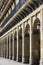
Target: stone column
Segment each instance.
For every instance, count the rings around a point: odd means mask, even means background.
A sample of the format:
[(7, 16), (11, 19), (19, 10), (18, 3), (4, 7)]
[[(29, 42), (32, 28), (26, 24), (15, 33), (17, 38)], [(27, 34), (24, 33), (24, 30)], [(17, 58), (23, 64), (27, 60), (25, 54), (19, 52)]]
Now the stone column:
[(13, 31), (11, 34), (11, 60), (13, 57)]
[(2, 56), (2, 39), (1, 41), (1, 58)]
[(1, 40), (0, 42), (0, 58), (1, 56)]
[(5, 37), (4, 39), (4, 59), (5, 57)]
[(30, 65), (32, 62), (32, 19), (30, 17)]
[(3, 39), (2, 41), (2, 58), (3, 56)]
[(2, 56), (2, 39), (1, 41), (1, 58)]
[(0, 42), (0, 58), (1, 56), (1, 40)]
[(6, 36), (5, 43), (5, 56), (6, 54), (5, 59), (7, 55), (7, 38)]
[(4, 59), (5, 57), (5, 37), (4, 39)]
[(4, 39), (4, 59), (5, 57), (5, 37)]
[(4, 56), (4, 38), (3, 40), (3, 58)]
[(14, 61), (14, 32), (11, 33), (13, 33), (12, 40), (12, 58)]
[(1, 54), (1, 53), (0, 52), (0, 54)]
[(7, 36), (6, 38), (6, 59), (7, 57)]
[(3, 40), (3, 58), (4, 56), (4, 38)]
[(5, 59), (6, 57), (6, 37), (5, 39)]
[[(2, 47), (1, 47), (1, 56), (2, 56)], [(1, 45), (2, 46), (2, 45)]]
[(11, 59), (11, 33), (9, 36), (9, 59)]
[(8, 58), (8, 35), (7, 38), (7, 54), (6, 58)]
[(9, 35), (8, 37), (8, 59), (9, 57)]
[(41, 37), (40, 44), (40, 65), (43, 65), (43, 9), (42, 8), (41, 13), (40, 17), (41, 15), (40, 20), (41, 20), (40, 23), (40, 39)]
[(24, 28), (24, 22), (22, 25), (22, 61), (24, 64), (24, 30), (25, 26)]
[(18, 26), (17, 28), (17, 62), (18, 60)]

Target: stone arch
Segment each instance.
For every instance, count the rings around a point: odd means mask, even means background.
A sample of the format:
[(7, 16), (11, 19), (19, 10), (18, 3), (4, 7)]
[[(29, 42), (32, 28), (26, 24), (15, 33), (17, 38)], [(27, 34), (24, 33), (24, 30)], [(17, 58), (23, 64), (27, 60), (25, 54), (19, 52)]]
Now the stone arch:
[(33, 64), (39, 65), (40, 55), (40, 20), (37, 18), (36, 18), (33, 25), (33, 29), (31, 30), (33, 30), (32, 37), (32, 60), (33, 60), (32, 64), (35, 65)]
[(22, 28), (20, 28), (18, 35), (18, 61), (21, 62), (22, 62)]
[(29, 59), (30, 53), (30, 36), (29, 31), (30, 33), (30, 27), (28, 23), (27, 24), (25, 28), (24, 35), (24, 63), (29, 63)]
[(17, 31), (14, 31), (14, 59), (16, 62), (17, 56)]

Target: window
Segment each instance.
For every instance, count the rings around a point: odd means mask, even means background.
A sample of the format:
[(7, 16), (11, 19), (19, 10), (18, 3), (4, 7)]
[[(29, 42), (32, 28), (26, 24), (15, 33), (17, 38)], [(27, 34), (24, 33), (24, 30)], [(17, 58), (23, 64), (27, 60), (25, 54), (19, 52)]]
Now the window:
[(9, 10), (9, 15), (11, 12), (11, 7)]
[(13, 2), (12, 9), (13, 11), (14, 9), (14, 4)]
[(16, 0), (16, 6), (19, 2), (19, 0)]
[(37, 29), (40, 29), (40, 23), (37, 24)]
[(6, 17), (8, 17), (8, 13), (7, 12)]

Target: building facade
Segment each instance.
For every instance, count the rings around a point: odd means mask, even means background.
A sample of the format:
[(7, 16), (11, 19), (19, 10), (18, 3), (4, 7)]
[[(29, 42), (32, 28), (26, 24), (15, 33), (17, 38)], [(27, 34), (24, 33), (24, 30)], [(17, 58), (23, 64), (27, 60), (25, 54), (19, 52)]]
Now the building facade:
[(10, 1), (6, 0), (2, 7), (0, 7), (1, 8), (0, 13), (1, 11), (0, 18), (0, 57), (1, 57), (13, 60), (18, 62), (27, 63), (31, 65), (43, 65), (43, 1), (41, 0), (36, 1), (38, 0), (16, 0), (18, 1), (14, 0), (8, 0)]

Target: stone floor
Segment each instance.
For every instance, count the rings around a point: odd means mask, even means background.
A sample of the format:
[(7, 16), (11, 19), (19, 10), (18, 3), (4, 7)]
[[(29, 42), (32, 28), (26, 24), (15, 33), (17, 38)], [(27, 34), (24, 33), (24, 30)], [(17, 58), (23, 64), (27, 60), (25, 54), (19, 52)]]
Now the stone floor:
[(28, 65), (30, 64), (25, 64), (14, 61), (9, 59), (5, 59), (0, 57), (0, 65)]

